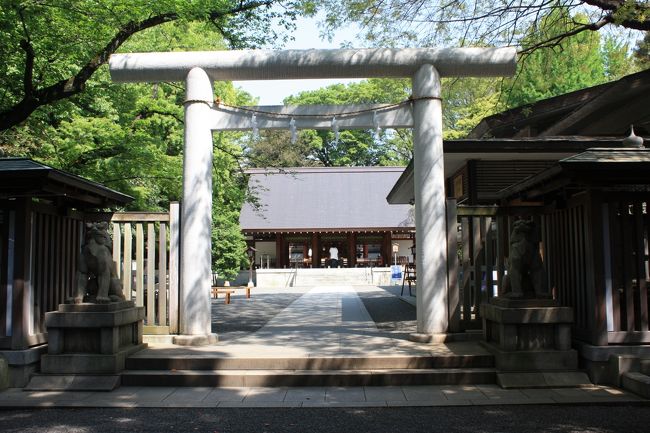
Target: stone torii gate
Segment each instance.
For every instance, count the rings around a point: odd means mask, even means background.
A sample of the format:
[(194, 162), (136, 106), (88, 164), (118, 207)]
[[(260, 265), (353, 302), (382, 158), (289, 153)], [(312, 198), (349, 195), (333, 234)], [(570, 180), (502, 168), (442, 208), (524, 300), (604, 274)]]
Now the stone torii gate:
[[(275, 112), (288, 116), (283, 119), (260, 116), (258, 128), (288, 128), (287, 118), (309, 114), (320, 116), (370, 109), (365, 115), (341, 117), (340, 128), (372, 128), (378, 120), (382, 127), (413, 127), (417, 265), (418, 273), (417, 330), (420, 335), (446, 334), (448, 327), (447, 286), (447, 247), (440, 77), (480, 77), (512, 75), (515, 71), (516, 53), (515, 48), (409, 48), (405, 49), (366, 49), (320, 50), (185, 52), (117, 54), (110, 57), (110, 72), (113, 80), (119, 82), (141, 82), (186, 81), (182, 216), (181, 221), (181, 237), (180, 336), (175, 340), (182, 344), (198, 344), (214, 341), (215, 337), (211, 332), (210, 290), (211, 280), (212, 130), (243, 130), (252, 128), (250, 113), (227, 110), (215, 104), (212, 83), (216, 80), (262, 80), (338, 78), (411, 77), (413, 86), (412, 106), (384, 110), (376, 106), (353, 106), (255, 107), (261, 112)], [(297, 128), (329, 129), (332, 122), (301, 117), (294, 120)], [(377, 109), (378, 114), (373, 120), (372, 109)]]

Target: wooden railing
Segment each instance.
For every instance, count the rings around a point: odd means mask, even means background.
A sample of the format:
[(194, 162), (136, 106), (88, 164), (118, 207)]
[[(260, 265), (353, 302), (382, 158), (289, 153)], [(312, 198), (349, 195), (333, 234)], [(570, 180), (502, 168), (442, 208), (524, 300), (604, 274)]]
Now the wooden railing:
[(118, 273), (122, 281), (125, 296), (132, 298), (137, 306), (146, 307), (144, 334), (173, 334), (178, 332), (179, 246), (179, 203), (171, 203), (169, 212), (152, 213), (132, 212), (115, 213), (111, 216), (113, 244), (113, 258), (117, 266)]
[(498, 207), (473, 207), (456, 206), (456, 200), (447, 200), (448, 249), (448, 265), (449, 285), (448, 300), (449, 304), (450, 332), (460, 332), (473, 329), (481, 329), (482, 325), (479, 309), (481, 303), (485, 302), (495, 294), (503, 272), (503, 249), (498, 247)]
[(60, 304), (72, 295), (72, 290), (76, 283), (76, 270), (78, 254), (81, 245), (83, 233), (83, 214), (73, 212), (65, 216), (59, 215), (55, 207), (34, 203), (32, 207), (33, 238), (32, 243), (32, 264), (31, 279), (33, 310), (33, 328), (30, 333), (36, 336), (42, 335), (47, 332), (44, 323), (44, 316), (46, 312), (56, 310)]
[(19, 198), (21, 199), (0, 201), (0, 349), (23, 349), (48, 342), (44, 321), (45, 313), (55, 310), (72, 295), (76, 282), (77, 262), (83, 240), (84, 223), (90, 221), (112, 221), (113, 247), (114, 259), (123, 282), (126, 296), (135, 300), (136, 304), (146, 308), (145, 333), (178, 333), (178, 257), (179, 246), (178, 203), (172, 204), (168, 213), (134, 213), (92, 214), (60, 209), (50, 204)]
[(502, 282), (505, 271), (508, 248), (510, 227), (517, 216), (533, 217), (539, 220), (540, 207), (457, 206), (456, 200), (448, 199), (447, 204), (448, 263), (448, 296), (449, 326), (450, 332), (460, 332), (482, 328), (482, 319), (480, 315), (480, 305), (502, 292)]
[(649, 196), (645, 195), (586, 193), (569, 199), (564, 207), (547, 212), (542, 217), (543, 231), (544, 261), (547, 268), (549, 284), (561, 304), (574, 308), (574, 337), (594, 345), (650, 343), (648, 288), (649, 263), (648, 252), (650, 217), (648, 213)]
[(78, 252), (81, 244), (84, 214), (74, 211), (67, 211), (63, 214), (57, 207), (47, 204), (34, 202), (30, 199), (3, 201), (0, 207), (0, 316), (0, 349), (23, 349), (47, 342), (47, 336), (44, 324), (44, 316), (46, 312), (54, 310), (70, 296), (75, 283)]
[(593, 252), (588, 247), (589, 237), (589, 221), (588, 202), (585, 195), (569, 201), (564, 207), (546, 212), (542, 217), (542, 243), (544, 255), (544, 264), (547, 272), (548, 282), (550, 288), (561, 305), (573, 308), (574, 316), (573, 337), (589, 341), (593, 330), (594, 320), (593, 308), (594, 290), (594, 271)]
[(607, 340), (609, 344), (650, 343), (650, 333), (648, 313), (649, 308), (649, 278), (650, 208), (650, 196), (638, 194), (625, 196), (619, 194), (615, 196), (610, 196), (602, 206), (603, 212), (603, 223), (609, 247), (605, 249), (604, 260), (607, 285), (605, 295), (607, 326)]

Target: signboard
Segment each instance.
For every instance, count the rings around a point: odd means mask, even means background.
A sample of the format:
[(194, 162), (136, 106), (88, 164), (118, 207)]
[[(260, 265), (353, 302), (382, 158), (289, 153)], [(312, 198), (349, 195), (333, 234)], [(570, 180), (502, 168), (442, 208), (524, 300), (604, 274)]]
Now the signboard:
[(403, 277), (402, 272), (402, 267), (399, 265), (392, 265), (391, 268), (391, 284), (397, 284), (401, 282)]

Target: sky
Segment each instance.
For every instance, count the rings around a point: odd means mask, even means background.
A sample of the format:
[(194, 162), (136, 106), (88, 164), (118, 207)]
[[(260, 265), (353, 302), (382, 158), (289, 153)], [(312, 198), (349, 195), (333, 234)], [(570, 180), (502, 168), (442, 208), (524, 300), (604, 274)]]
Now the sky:
[[(239, 87), (259, 99), (258, 105), (282, 105), (285, 98), (303, 91), (318, 89), (332, 84), (356, 82), (361, 80), (340, 79), (316, 80), (289, 80), (257, 81), (234, 81), (235, 86)], [(320, 31), (317, 24), (318, 18), (303, 18), (298, 18), (296, 31), (294, 35), (294, 41), (287, 43), (284, 49), (329, 49), (340, 48), (344, 42), (352, 42), (353, 46), (358, 47), (362, 42), (355, 42), (356, 29), (352, 28), (346, 28), (337, 32), (332, 42), (322, 40), (318, 37)]]

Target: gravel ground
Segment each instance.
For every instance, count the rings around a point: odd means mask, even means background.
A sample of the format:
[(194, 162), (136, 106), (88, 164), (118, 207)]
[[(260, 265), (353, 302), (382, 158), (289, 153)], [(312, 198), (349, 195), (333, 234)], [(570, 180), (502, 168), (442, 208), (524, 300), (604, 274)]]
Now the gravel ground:
[(577, 432), (600, 433), (646, 433), (650, 424), (650, 408), (639, 406), (499, 406), (400, 408), (330, 408), (314, 409), (304, 408), (220, 409), (216, 408), (196, 409), (62, 409), (0, 410), (0, 431), (9, 433), (20, 432), (24, 433), (119, 432), (208, 432), (213, 433), (264, 432), (302, 432), (407, 433), (411, 432), (480, 433), (494, 432), (505, 433)]

